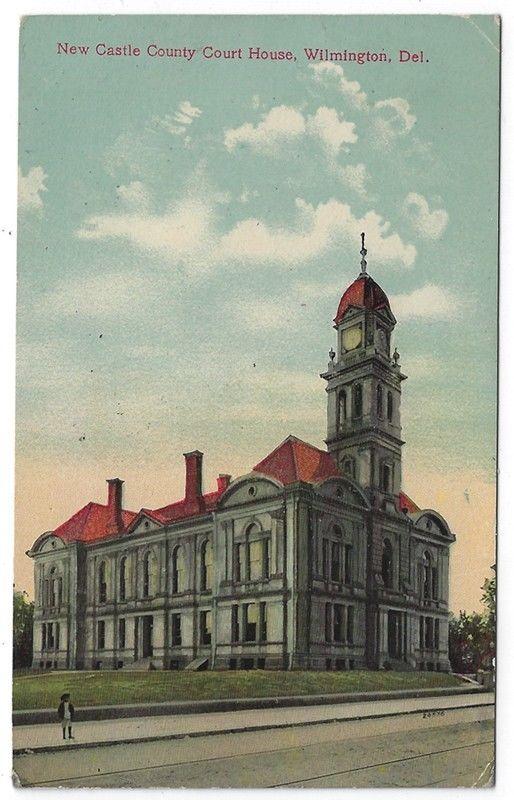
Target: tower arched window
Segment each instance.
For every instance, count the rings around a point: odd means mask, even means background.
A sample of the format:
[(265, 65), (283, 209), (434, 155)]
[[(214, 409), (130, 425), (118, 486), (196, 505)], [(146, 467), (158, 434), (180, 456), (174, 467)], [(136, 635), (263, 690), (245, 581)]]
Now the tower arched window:
[(338, 398), (338, 426), (341, 427), (347, 418), (347, 395), (346, 390), (342, 389), (339, 393)]
[(202, 543), (201, 552), (201, 578), (200, 580), (201, 590), (208, 590), (212, 589), (212, 580), (213, 558), (212, 545), (209, 539)]
[(392, 464), (388, 461), (382, 461), (380, 467), (380, 486), (382, 491), (386, 493), (392, 493), (393, 475), (393, 469)]
[(383, 417), (383, 388), (381, 384), (378, 384), (376, 391), (376, 401), (377, 413), (378, 417)]
[(119, 568), (119, 597), (122, 601), (126, 599), (127, 592), (126, 591), (127, 565), (127, 559), (125, 556), (121, 558)]
[(99, 566), (98, 577), (98, 597), (100, 603), (105, 603), (107, 599), (107, 566), (105, 561), (102, 561)]
[(186, 576), (183, 546), (177, 546), (173, 552), (172, 559), (172, 593), (180, 593), (185, 591), (185, 574)]
[(393, 418), (393, 395), (391, 391), (388, 391), (387, 396), (387, 418), (389, 422), (392, 422)]
[(362, 417), (363, 401), (362, 384), (358, 383), (353, 386), (353, 417), (358, 418)]
[(382, 578), (385, 588), (392, 588), (393, 580), (393, 549), (389, 539), (384, 539), (382, 554)]
[(356, 471), (355, 468), (355, 459), (351, 457), (345, 457), (342, 462), (342, 470), (344, 474), (353, 479), (355, 478)]

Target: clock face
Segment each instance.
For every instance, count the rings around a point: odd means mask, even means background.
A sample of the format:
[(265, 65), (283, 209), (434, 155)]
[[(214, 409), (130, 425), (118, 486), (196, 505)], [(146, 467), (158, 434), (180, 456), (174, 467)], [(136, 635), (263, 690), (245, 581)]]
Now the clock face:
[(361, 344), (362, 340), (362, 331), (361, 326), (357, 325), (349, 328), (344, 331), (342, 338), (343, 346), (345, 350), (352, 350), (356, 348)]

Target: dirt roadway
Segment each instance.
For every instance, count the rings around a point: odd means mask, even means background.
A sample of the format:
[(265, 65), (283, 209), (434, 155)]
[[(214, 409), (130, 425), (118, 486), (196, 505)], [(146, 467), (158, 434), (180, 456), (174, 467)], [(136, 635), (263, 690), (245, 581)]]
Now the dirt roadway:
[(14, 759), (14, 769), (22, 785), (43, 786), (133, 787), (373, 787), (484, 786), (491, 782), (494, 747), (493, 707), (439, 711), (389, 718), (351, 721), (177, 740), (119, 744), (66, 751), (17, 755)]

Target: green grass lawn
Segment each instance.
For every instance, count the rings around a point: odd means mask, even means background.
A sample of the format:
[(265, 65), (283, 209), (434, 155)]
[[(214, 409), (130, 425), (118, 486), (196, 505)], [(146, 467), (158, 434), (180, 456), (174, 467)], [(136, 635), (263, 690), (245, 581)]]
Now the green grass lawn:
[(266, 697), (347, 692), (377, 691), (456, 686), (462, 683), (456, 677), (434, 672), (353, 671), (345, 672), (292, 672), (251, 670), (247, 671), (204, 672), (166, 671), (132, 672), (128, 671), (56, 672), (14, 677), (13, 688), (13, 709), (57, 708), (61, 694), (66, 691), (71, 693), (73, 702), (77, 707), (84, 706), (162, 702), (176, 700), (198, 700), (230, 698)]

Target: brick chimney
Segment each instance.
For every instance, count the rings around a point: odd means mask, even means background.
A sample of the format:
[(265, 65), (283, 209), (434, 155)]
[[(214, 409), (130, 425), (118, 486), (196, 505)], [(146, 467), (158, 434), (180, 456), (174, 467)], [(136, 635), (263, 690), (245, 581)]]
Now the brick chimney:
[(121, 532), (123, 528), (122, 511), (122, 494), (123, 480), (117, 478), (107, 479), (108, 487), (108, 516), (107, 529), (108, 533), (113, 534)]
[(202, 467), (203, 453), (197, 450), (184, 454), (185, 462), (185, 509), (191, 513), (198, 513), (204, 509), (204, 504), (202, 488)]
[(221, 495), (228, 487), (230, 483), (231, 479), (231, 475), (227, 474), (220, 474), (217, 479), (217, 486), (218, 494)]

